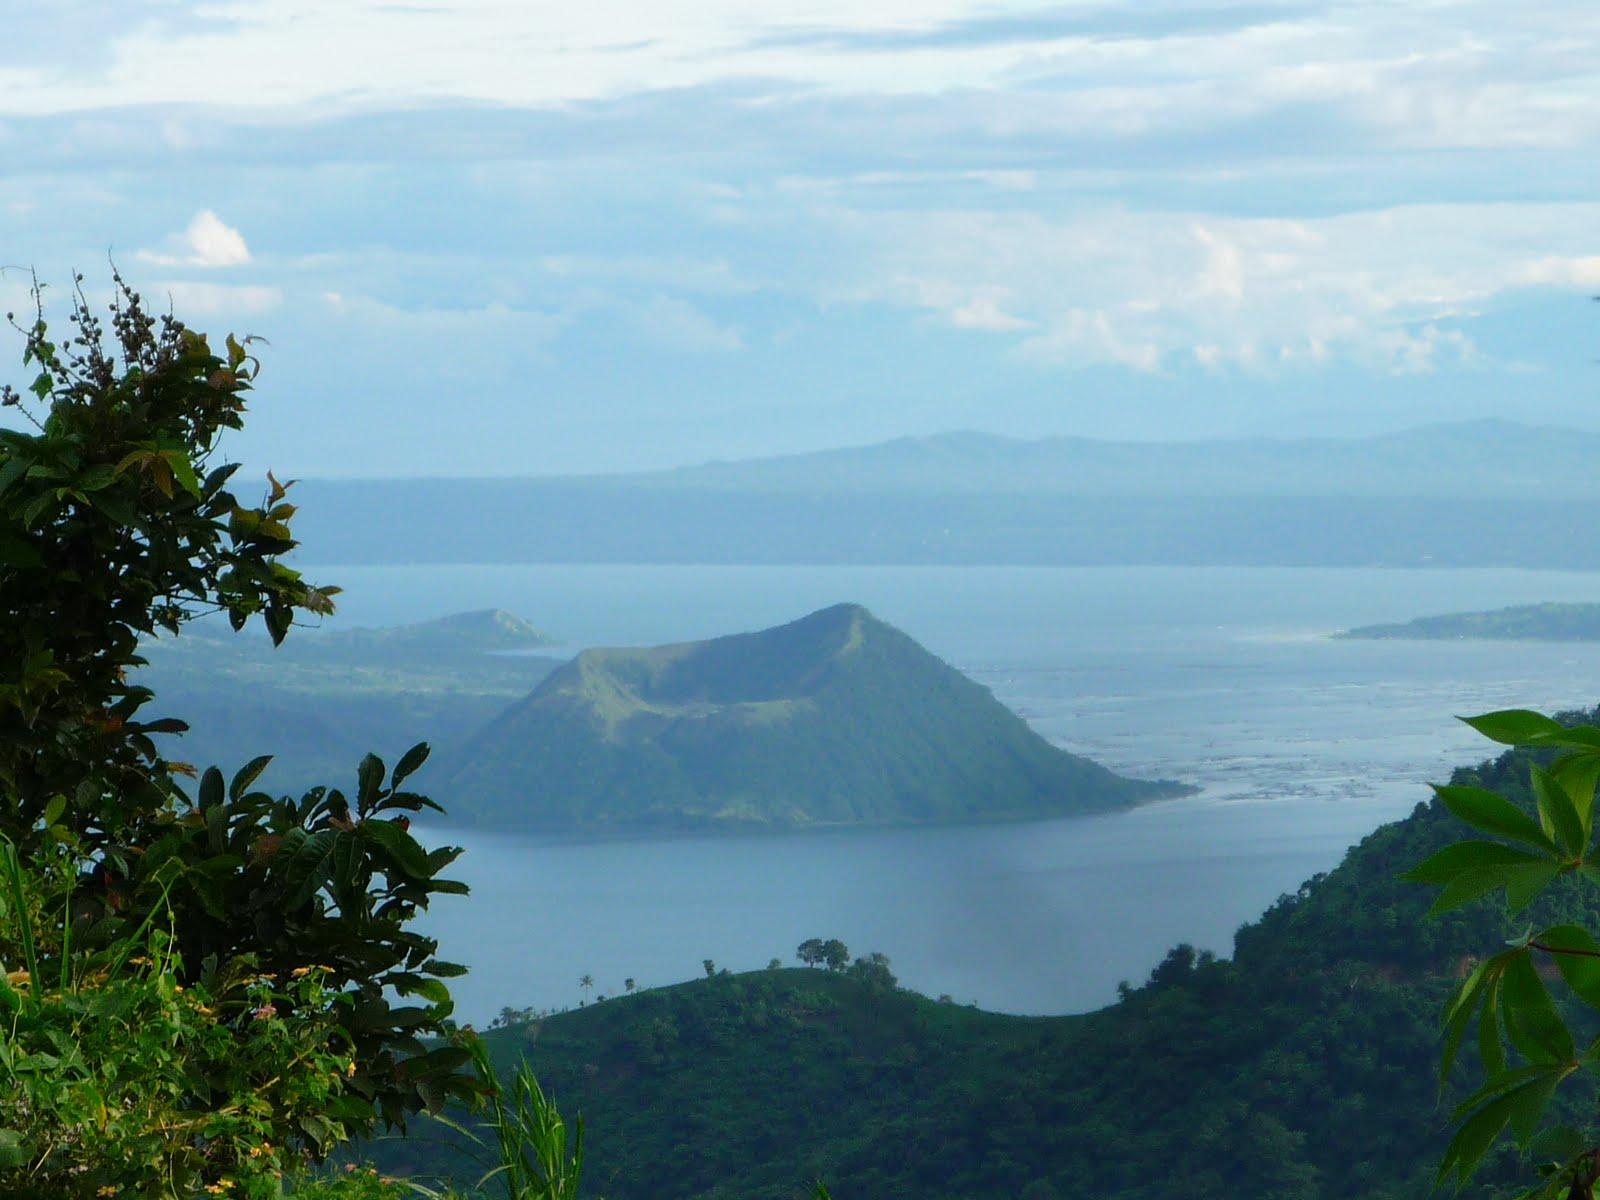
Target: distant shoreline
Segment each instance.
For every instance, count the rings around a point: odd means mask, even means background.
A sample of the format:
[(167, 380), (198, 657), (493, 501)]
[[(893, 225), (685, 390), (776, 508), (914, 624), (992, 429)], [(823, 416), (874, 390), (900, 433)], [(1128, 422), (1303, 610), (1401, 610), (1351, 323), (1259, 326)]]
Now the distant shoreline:
[(1489, 611), (1467, 612), (1421, 617), (1405, 622), (1361, 626), (1332, 634), (1333, 638), (1341, 640), (1476, 640), (1566, 642), (1578, 643), (1600, 641), (1600, 603), (1546, 603), (1510, 607)]

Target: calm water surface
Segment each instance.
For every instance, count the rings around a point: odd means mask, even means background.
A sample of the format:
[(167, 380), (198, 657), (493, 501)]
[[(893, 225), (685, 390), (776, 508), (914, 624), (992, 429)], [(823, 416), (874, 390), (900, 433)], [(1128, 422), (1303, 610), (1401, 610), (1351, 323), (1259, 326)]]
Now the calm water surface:
[(1350, 844), (1425, 798), (1425, 784), (1487, 748), (1451, 715), (1511, 706), (1572, 707), (1600, 701), (1600, 645), (1338, 642), (1325, 635), (1350, 625), (1542, 600), (1600, 600), (1600, 574), (1496, 570), (533, 566), (328, 568), (312, 575), (343, 585), (342, 624), (387, 624), (491, 605), (522, 613), (575, 647), (692, 639), (771, 625), (839, 600), (859, 601), (989, 687), (1051, 740), (1129, 773), (1182, 779), (1203, 788), (1198, 796), (1104, 818), (974, 828), (598, 842), (444, 833), (469, 848), (459, 867), (474, 896), (442, 903), (429, 920), (448, 954), (474, 967), (457, 989), (463, 1017), (480, 1020), (504, 1004), (558, 1007), (577, 1003), (579, 975), (593, 974), (599, 993), (680, 980), (698, 972), (703, 958), (737, 969), (760, 966), (810, 936), (841, 936), (854, 951), (884, 950), (906, 984), (994, 1009), (1034, 1013), (1086, 1010), (1111, 1000), (1118, 979), (1140, 980), (1170, 945), (1183, 940), (1226, 952), (1235, 928), (1313, 873), (1334, 867)]

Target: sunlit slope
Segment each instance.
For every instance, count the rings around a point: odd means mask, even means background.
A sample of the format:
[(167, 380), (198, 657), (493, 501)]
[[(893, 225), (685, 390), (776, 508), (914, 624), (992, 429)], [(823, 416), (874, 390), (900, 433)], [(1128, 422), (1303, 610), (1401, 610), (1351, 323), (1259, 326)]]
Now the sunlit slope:
[(1177, 785), (1129, 780), (1051, 745), (975, 683), (860, 606), (844, 603), (772, 630), (655, 648), (589, 650), (550, 675), (532, 694), (506, 711), (455, 755), (435, 785), (458, 816), (487, 825), (535, 828), (661, 826), (788, 827), (1009, 819), (1109, 811), (1182, 791)]

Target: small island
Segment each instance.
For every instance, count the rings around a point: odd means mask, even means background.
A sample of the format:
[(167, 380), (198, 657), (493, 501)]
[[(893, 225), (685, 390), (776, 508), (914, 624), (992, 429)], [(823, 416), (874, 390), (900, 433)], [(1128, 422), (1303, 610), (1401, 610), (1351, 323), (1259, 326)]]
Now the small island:
[(777, 628), (702, 641), (649, 648), (591, 649), (559, 668), (441, 763), (432, 785), (455, 817), (489, 827), (596, 831), (658, 829), (788, 829), (824, 826), (905, 825), (1056, 817), (1108, 812), (1193, 790), (1177, 783), (1132, 780), (1054, 746), (972, 680), (857, 604), (839, 604)]
[(1543, 603), (1510, 607), (1489, 611), (1456, 613), (1418, 618), (1407, 622), (1358, 627), (1332, 635), (1339, 639), (1443, 640), (1458, 639), (1485, 640), (1600, 641), (1600, 603)]

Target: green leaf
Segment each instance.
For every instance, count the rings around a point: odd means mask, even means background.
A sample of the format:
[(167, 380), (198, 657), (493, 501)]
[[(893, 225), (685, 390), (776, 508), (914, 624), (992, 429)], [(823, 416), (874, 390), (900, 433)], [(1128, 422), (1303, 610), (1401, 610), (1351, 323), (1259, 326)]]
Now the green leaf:
[(207, 768), (202, 777), (198, 792), (199, 804), (203, 810), (222, 804), (224, 796), (224, 783), (222, 773), (213, 765)]
[(364, 813), (369, 810), (376, 799), (384, 778), (385, 766), (375, 754), (369, 753), (363, 759), (358, 770), (357, 810)]
[(1548, 1162), (1567, 1163), (1588, 1148), (1588, 1141), (1577, 1131), (1567, 1126), (1556, 1126), (1541, 1131), (1530, 1142), (1530, 1153), (1537, 1160)]
[(1510, 952), (1485, 959), (1476, 965), (1443, 1013), (1444, 1041), (1440, 1065), (1440, 1082), (1442, 1086), (1447, 1079), (1474, 1010), (1480, 1001), (1492, 1006), (1494, 1002), (1494, 994)]
[(1567, 793), (1579, 815), (1583, 830), (1583, 844), (1587, 846), (1593, 831), (1594, 806), (1597, 784), (1600, 784), (1600, 753), (1577, 751), (1564, 756), (1551, 765), (1550, 773)]
[(1499, 743), (1516, 746), (1532, 744), (1549, 735), (1563, 733), (1563, 727), (1557, 722), (1537, 712), (1513, 709), (1493, 712), (1475, 717), (1458, 718), (1484, 736)]
[(56, 825), (64, 814), (67, 802), (65, 795), (57, 794), (50, 799), (45, 808), (42, 818), (44, 826), (48, 827)]
[(1581, 817), (1571, 798), (1561, 784), (1536, 763), (1529, 770), (1541, 826), (1565, 853), (1575, 858), (1580, 857), (1585, 849), (1585, 834)]
[(1498, 842), (1466, 841), (1445, 848), (1401, 876), (1403, 880), (1420, 883), (1445, 885), (1466, 870), (1480, 867), (1549, 862), (1548, 858), (1517, 849)]
[(413, 981), (397, 984), (396, 990), (399, 995), (419, 995), (432, 1003), (443, 1004), (452, 1002), (448, 986), (439, 978), (418, 978)]
[(1536, 1132), (1549, 1100), (1558, 1086), (1574, 1068), (1568, 1064), (1554, 1068), (1512, 1094), (1513, 1100), (1510, 1112), (1510, 1126), (1519, 1145), (1526, 1147)]
[(1562, 871), (1561, 867), (1552, 863), (1544, 863), (1504, 868), (1499, 868), (1508, 875), (1505, 885), (1506, 904), (1509, 912), (1516, 915), (1549, 886)]
[(1556, 847), (1534, 819), (1510, 801), (1495, 793), (1479, 787), (1453, 785), (1434, 787), (1434, 791), (1448, 810), (1465, 822), (1482, 831), (1530, 844), (1553, 853)]
[(406, 751), (395, 767), (392, 778), (392, 786), (397, 788), (403, 780), (422, 766), (429, 756), (430, 748), (426, 742), (416, 744)]
[(1574, 1056), (1573, 1039), (1535, 968), (1530, 953), (1515, 955), (1507, 965), (1501, 986), (1505, 1027), (1513, 1045), (1526, 1057), (1535, 1062), (1570, 1062)]
[(1508, 907), (1514, 912), (1522, 908), (1554, 879), (1561, 869), (1556, 863), (1542, 862), (1473, 868), (1462, 872), (1443, 888), (1428, 912), (1428, 916), (1438, 916), (1475, 901), (1496, 890), (1505, 889)]
[(396, 865), (408, 876), (417, 880), (427, 880), (431, 878), (432, 872), (426, 852), (398, 823), (382, 820), (370, 819), (362, 822), (358, 828), (361, 834), (382, 848)]
[[(336, 843), (341, 834), (338, 830), (326, 829), (308, 835), (285, 857), (281, 848), (277, 858), (284, 862), (282, 878), (285, 908), (296, 909), (308, 902), (318, 889), (330, 879)], [(289, 844), (286, 836), (284, 846)]]
[(0, 1128), (0, 1170), (13, 1170), (27, 1165), (30, 1155), (22, 1133), (14, 1129)]
[(236, 773), (229, 788), (229, 798), (237, 804), (273, 759), (273, 755), (262, 755), (253, 759)]
[(1514, 1101), (1511, 1095), (1498, 1097), (1482, 1107), (1460, 1127), (1447, 1148), (1436, 1177), (1436, 1183), (1441, 1183), (1454, 1173), (1459, 1185), (1468, 1179), (1494, 1141), (1509, 1122)]
[[(1548, 928), (1536, 935), (1531, 941), (1556, 953), (1550, 954), (1568, 987), (1589, 1006), (1600, 1009), (1600, 945), (1585, 928), (1570, 924)], [(1568, 950), (1575, 953), (1558, 953)]]

